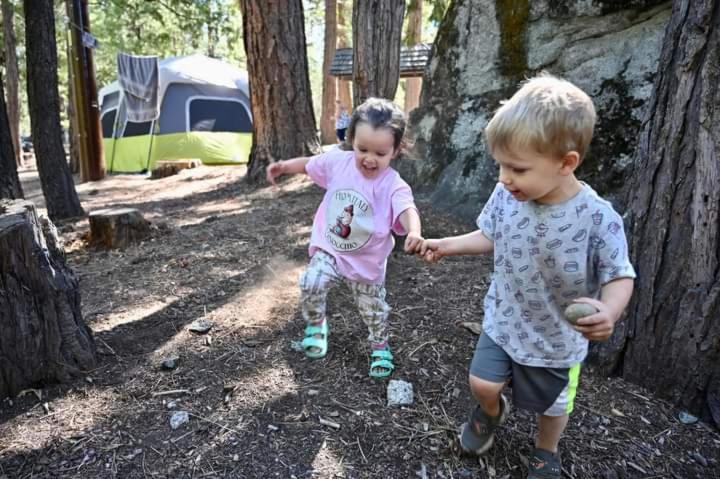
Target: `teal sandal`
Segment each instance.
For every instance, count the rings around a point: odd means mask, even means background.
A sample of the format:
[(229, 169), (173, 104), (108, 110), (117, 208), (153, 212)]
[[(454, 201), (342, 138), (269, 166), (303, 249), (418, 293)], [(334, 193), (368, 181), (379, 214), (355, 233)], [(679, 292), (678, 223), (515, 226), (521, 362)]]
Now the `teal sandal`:
[[(302, 342), (302, 346), (307, 357), (311, 359), (318, 359), (323, 358), (327, 354), (329, 329), (327, 319), (320, 326), (312, 325), (308, 325), (305, 329), (305, 337)], [(321, 338), (315, 337), (317, 335), (321, 335)]]
[(392, 373), (395, 367), (392, 361), (393, 360), (393, 356), (389, 348), (381, 350), (372, 350), (371, 359), (375, 359), (370, 366), (369, 376), (375, 378), (381, 379), (389, 377)]

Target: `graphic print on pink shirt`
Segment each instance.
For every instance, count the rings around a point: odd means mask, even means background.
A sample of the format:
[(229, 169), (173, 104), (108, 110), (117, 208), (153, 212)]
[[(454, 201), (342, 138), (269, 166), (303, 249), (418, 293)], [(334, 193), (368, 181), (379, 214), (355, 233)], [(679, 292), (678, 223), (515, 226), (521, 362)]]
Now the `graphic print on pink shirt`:
[(342, 189), (334, 192), (327, 203), (326, 218), (330, 219), (335, 218), (334, 222), (331, 220), (326, 233), (326, 240), (335, 250), (344, 252), (357, 250), (366, 244), (372, 235), (374, 227), (374, 217), (371, 205), (359, 192), (351, 189)]
[(314, 216), (309, 252), (311, 257), (318, 250), (323, 250), (335, 258), (338, 270), (344, 278), (371, 284), (379, 284), (384, 282), (388, 256), (392, 251), (394, 243), (391, 231), (403, 236), (406, 232), (398, 218), (407, 208), (415, 208), (411, 189), (392, 168), (388, 168), (379, 177), (369, 180), (360, 173), (355, 163), (355, 153), (334, 148), (311, 159), (306, 166), (306, 172), (315, 183), (326, 190), (324, 197)]

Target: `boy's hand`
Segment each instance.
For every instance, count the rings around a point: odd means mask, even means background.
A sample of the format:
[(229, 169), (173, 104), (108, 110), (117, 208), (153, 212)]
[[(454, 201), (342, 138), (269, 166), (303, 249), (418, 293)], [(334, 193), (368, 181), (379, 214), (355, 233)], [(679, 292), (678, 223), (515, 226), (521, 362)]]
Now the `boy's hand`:
[(420, 247), (418, 252), (421, 257), (426, 261), (432, 263), (437, 263), (443, 256), (440, 246), (441, 239), (425, 239), (422, 243)]
[(614, 329), (614, 325), (620, 316), (613, 312), (604, 302), (591, 298), (583, 297), (576, 300), (574, 302), (590, 304), (598, 309), (598, 313), (578, 319), (574, 328), (583, 335), (586, 339), (594, 341), (604, 341), (610, 338)]
[(282, 161), (274, 162), (269, 164), (266, 170), (266, 178), (269, 183), (274, 186), (277, 186), (275, 179), (283, 174), (284, 174), (284, 166)]
[(406, 253), (413, 254), (418, 252), (422, 246), (424, 239), (420, 234), (413, 232), (409, 232), (406, 237), (404, 245), (404, 249)]

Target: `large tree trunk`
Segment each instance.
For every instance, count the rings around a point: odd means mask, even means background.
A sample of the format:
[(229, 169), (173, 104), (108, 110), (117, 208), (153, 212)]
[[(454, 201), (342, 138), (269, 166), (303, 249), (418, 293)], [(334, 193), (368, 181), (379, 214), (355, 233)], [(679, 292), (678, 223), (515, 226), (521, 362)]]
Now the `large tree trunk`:
[[(348, 20), (351, 19), (352, 13), (351, 8), (352, 4), (351, 0), (337, 0), (337, 44), (338, 48), (349, 48), (351, 45), (351, 27)], [(350, 81), (338, 78), (337, 85), (337, 99), (351, 111), (353, 106)]]
[(301, 0), (239, 0), (243, 18), (243, 35), (248, 67), (253, 118), (253, 144), (247, 175), (248, 182), (257, 182), (263, 179), (266, 166), (272, 161), (313, 154), (320, 151), (317, 136), (308, 71), (304, 27), (304, 14)]
[(16, 49), (17, 43), (14, 28), (14, 9), (12, 0), (1, 0), (1, 5), (3, 21), (4, 53), (7, 88), (7, 114), (10, 126), (12, 146), (15, 156), (14, 160), (18, 166), (22, 166), (22, 154), (20, 142), (20, 111), (19, 80), (18, 61), (16, 53)]
[(79, 216), (83, 214), (63, 148), (59, 109), (59, 101), (54, 14), (52, 0), (24, 0), (27, 68), (27, 92), (32, 134), (38, 171), (49, 217), (54, 220)]
[(612, 342), (598, 352), (605, 366), (613, 366), (628, 379), (644, 386), (697, 414), (712, 415), (716, 423), (720, 424), (720, 223), (718, 215), (720, 204), (720, 67), (720, 4), (712, 0), (679, 0), (674, 3), (672, 15), (666, 32), (653, 94), (641, 133), (635, 166), (627, 191), (631, 246), (638, 275), (637, 288), (629, 308), (627, 321), (620, 324)]
[(336, 0), (325, 0), (325, 23), (324, 46), (323, 71), (323, 87), (321, 121), (320, 123), (321, 129), (321, 140), (322, 144), (330, 144), (336, 142), (335, 129), (335, 124), (336, 78), (330, 75), (330, 68), (336, 51), (337, 31), (337, 5)]
[[(405, 45), (411, 47), (422, 43), (423, 5), (423, 0), (410, 0), (408, 7), (408, 21), (405, 40)], [(404, 109), (407, 114), (418, 106), (422, 84), (422, 78), (412, 77), (405, 80), (406, 89), (405, 92)]]
[(354, 104), (358, 105), (370, 97), (380, 97), (394, 100), (399, 80), (401, 39), (405, 5), (404, 0), (356, 0), (353, 9), (353, 88)]
[(62, 251), (58, 248), (56, 232), (51, 222), (38, 220), (33, 203), (24, 200), (12, 201), (0, 201), (0, 327), (0, 398), (15, 395), (22, 389), (51, 382), (64, 381), (83, 374), (95, 366), (96, 352), (91, 332), (82, 319), (78, 280), (66, 263)]
[(7, 117), (2, 77), (0, 72), (0, 198), (4, 198), (13, 199), (22, 198), (23, 194), (17, 171), (17, 165), (15, 159), (15, 154), (13, 148), (13, 143), (10, 138), (11, 132), (11, 128)]

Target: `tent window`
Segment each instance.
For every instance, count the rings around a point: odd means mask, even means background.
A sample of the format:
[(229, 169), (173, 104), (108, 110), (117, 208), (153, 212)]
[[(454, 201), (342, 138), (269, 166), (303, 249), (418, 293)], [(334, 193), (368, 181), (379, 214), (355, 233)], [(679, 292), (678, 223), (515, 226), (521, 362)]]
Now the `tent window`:
[(200, 98), (191, 100), (189, 106), (189, 131), (221, 132), (252, 132), (252, 124), (245, 108), (239, 101), (230, 101), (214, 99), (206, 99)]
[(104, 138), (108, 138), (108, 139), (113, 137), (113, 132), (115, 120), (117, 113), (117, 109), (107, 110), (101, 117), (102, 137)]
[(124, 132), (122, 136), (125, 137), (129, 137), (147, 135), (150, 133), (152, 122), (140, 122), (140, 123), (128, 121), (127, 120)]

